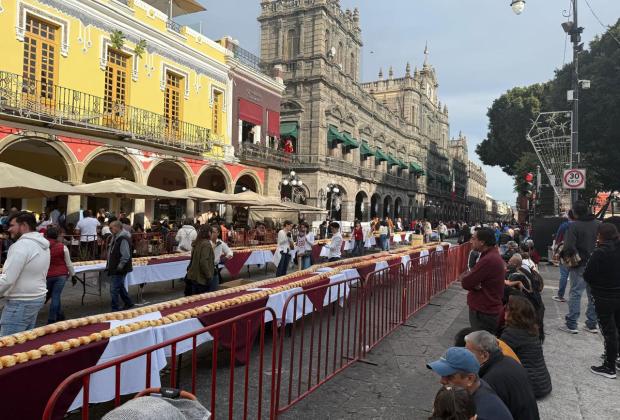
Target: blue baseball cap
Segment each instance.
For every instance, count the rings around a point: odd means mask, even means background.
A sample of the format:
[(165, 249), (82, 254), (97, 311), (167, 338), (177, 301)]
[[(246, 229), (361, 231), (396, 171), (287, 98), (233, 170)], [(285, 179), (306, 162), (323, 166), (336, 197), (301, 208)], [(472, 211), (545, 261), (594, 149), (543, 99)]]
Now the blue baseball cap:
[(470, 351), (465, 348), (459, 347), (451, 347), (446, 352), (439, 360), (427, 364), (427, 368), (431, 369), (436, 373), (443, 377), (452, 375), (461, 372), (478, 374), (480, 365), (476, 358)]

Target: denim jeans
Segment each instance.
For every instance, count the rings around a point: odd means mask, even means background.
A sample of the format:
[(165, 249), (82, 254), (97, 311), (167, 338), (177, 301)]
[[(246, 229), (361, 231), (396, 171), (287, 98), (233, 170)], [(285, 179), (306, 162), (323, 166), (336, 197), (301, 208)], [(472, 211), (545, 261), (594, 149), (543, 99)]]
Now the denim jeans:
[(276, 277), (280, 277), (281, 276), (286, 275), (288, 266), (290, 262), (290, 258), (291, 256), (289, 252), (275, 251), (281, 253), (281, 257), (278, 265), (276, 273)]
[(51, 301), (49, 310), (48, 315), (48, 324), (54, 323), (58, 321), (62, 320), (61, 300), (61, 296), (65, 283), (67, 279), (67, 276), (59, 276), (55, 277), (47, 277), (47, 287), (48, 291), (51, 295)]
[(308, 268), (312, 265), (312, 259), (311, 255), (305, 255), (301, 256), (301, 268), (302, 270)]
[(389, 244), (389, 239), (387, 235), (383, 234), (381, 234), (380, 237), (380, 241), (381, 249), (384, 251), (390, 249), (388, 248)]
[(580, 315), (581, 305), (581, 300), (584, 290), (586, 291), (588, 302), (586, 313), (586, 325), (590, 328), (596, 328), (597, 324), (597, 319), (594, 307), (591, 293), (583, 277), (585, 267), (579, 267), (569, 269), (569, 276), (570, 286), (568, 306), (569, 308), (569, 312), (565, 317), (567, 327), (573, 329), (577, 328)]
[(38, 313), (44, 304), (45, 300), (45, 296), (30, 300), (15, 300), (11, 299), (6, 301), (0, 320), (0, 336), (5, 336), (32, 329), (35, 327)]
[(558, 296), (562, 298), (564, 297), (569, 275), (569, 267), (565, 265), (560, 263), (559, 265), (560, 275), (559, 286), (558, 290), (557, 295)]
[(111, 276), (110, 292), (111, 298), (111, 307), (113, 311), (117, 311), (121, 309), (119, 305), (119, 295), (126, 307), (130, 307), (134, 305), (125, 287), (125, 278), (126, 274), (116, 274)]
[(362, 240), (355, 240), (355, 243), (353, 251), (353, 255), (356, 256), (362, 256), (364, 253), (364, 241)]

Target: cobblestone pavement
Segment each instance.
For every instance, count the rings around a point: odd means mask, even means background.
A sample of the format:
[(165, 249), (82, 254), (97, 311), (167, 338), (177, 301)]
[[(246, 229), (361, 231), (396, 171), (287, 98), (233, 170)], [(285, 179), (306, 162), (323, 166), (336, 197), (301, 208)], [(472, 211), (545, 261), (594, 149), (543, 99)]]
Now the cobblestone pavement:
[[(285, 413), (281, 418), (290, 419), (309, 419), (313, 418), (336, 419), (423, 419), (428, 418), (434, 396), (439, 386), (438, 378), (425, 367), (426, 363), (441, 355), (444, 350), (452, 344), (454, 334), (460, 329), (468, 325), (466, 305), (466, 293), (456, 284), (395, 331), (367, 355), (367, 360), (374, 364), (356, 363)], [(592, 334), (584, 331), (572, 336), (557, 330), (567, 309), (567, 304), (554, 302), (551, 298), (556, 293), (559, 276), (558, 269), (544, 264), (540, 269), (547, 282), (543, 297), (546, 305), (545, 326), (547, 336), (544, 346), (546, 361), (552, 377), (554, 390), (551, 395), (538, 403), (542, 419), (574, 419), (603, 420), (620, 418), (620, 408), (617, 397), (619, 389), (618, 382), (593, 375), (589, 371), (590, 365), (599, 363), (602, 350), (602, 340), (600, 334)]]

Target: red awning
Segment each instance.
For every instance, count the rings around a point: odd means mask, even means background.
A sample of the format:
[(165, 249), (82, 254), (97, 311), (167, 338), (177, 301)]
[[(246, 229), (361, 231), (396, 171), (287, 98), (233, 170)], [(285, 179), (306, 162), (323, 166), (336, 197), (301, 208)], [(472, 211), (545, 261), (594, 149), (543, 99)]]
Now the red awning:
[(263, 111), (262, 107), (256, 104), (246, 100), (239, 98), (239, 119), (257, 125), (263, 125)]
[(268, 127), (267, 132), (269, 136), (278, 137), (280, 136), (280, 116), (279, 112), (274, 111), (270, 110), (267, 110), (268, 116)]

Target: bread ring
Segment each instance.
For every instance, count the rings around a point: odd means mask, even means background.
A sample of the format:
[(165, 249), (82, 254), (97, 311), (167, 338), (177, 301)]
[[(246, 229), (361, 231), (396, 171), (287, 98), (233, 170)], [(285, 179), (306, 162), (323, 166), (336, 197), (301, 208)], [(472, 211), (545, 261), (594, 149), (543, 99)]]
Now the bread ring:
[(28, 354), (24, 352), (18, 352), (20, 353), (15, 353), (14, 356), (16, 357), (17, 361), (19, 364), (27, 362), (29, 359)]
[(41, 351), (37, 349), (32, 349), (34, 350), (27, 351), (26, 353), (28, 356), (30, 361), (31, 360), (36, 360), (41, 358), (42, 356), (42, 355)]
[(7, 336), (0, 338), (0, 340), (6, 347), (10, 347), (16, 344), (16, 339), (12, 336)]
[(67, 341), (73, 349), (80, 346), (80, 340), (76, 338), (72, 338), (68, 340)]
[(1, 362), (3, 368), (11, 367), (15, 365), (17, 362), (17, 358), (13, 355), (8, 355), (0, 357), (0, 364)]
[(39, 349), (43, 355), (51, 356), (55, 354), (56, 351), (54, 346), (50, 344), (40, 347)]
[(103, 338), (101, 333), (96, 332), (91, 334), (90, 334), (89, 338), (91, 339), (91, 342), (95, 342), (99, 341)]
[(86, 336), (81, 336), (80, 338), (79, 336), (80, 344), (82, 345), (86, 345), (90, 343), (91, 341), (90, 337)]

